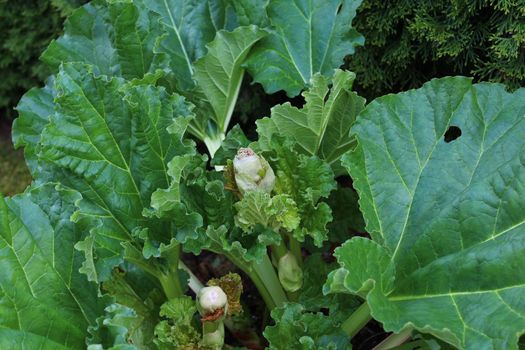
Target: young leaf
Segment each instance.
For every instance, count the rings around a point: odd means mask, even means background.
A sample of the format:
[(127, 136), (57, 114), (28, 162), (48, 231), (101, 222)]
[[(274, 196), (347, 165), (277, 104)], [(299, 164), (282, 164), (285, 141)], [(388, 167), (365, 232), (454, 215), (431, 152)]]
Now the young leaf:
[(329, 90), (328, 79), (318, 74), (312, 76), (311, 87), (303, 93), (306, 103), (301, 110), (288, 103), (272, 107), (271, 118), (264, 118), (257, 121), (258, 142), (263, 149), (269, 147), (269, 143), (274, 135), (279, 135), (295, 141), (301, 152), (307, 155), (316, 155), (330, 164), (337, 162), (344, 153), (351, 149), (354, 142), (349, 132), (357, 116), (364, 107), (365, 100), (350, 90), (356, 75), (348, 71), (336, 70), (333, 79), (333, 87)]
[(341, 330), (338, 323), (331, 318), (320, 313), (309, 313), (305, 311), (303, 306), (295, 303), (285, 305), (287, 307), (272, 309), (271, 316), (275, 322), (274, 326), (265, 327), (264, 335), (270, 344), (269, 350), (278, 350), (282, 349), (301, 350), (305, 349), (312, 350), (351, 350), (351, 345), (350, 340)]
[(130, 350), (149, 349), (153, 350), (156, 349), (144, 343), (140, 330), (140, 326), (142, 319), (136, 314), (134, 310), (125, 306), (117, 304), (111, 304), (105, 310), (105, 315), (98, 318), (95, 326), (90, 327), (89, 331), (91, 335), (87, 343), (88, 345), (87, 350)]
[[(161, 288), (153, 277), (138, 269), (134, 269), (130, 266), (125, 273), (118, 268), (113, 271), (111, 279), (103, 283), (101, 288), (103, 292), (111, 295), (115, 302), (124, 307), (129, 308), (128, 315), (133, 314), (133, 327), (128, 327), (126, 338), (131, 342), (136, 345), (142, 344), (144, 346), (148, 344), (152, 344), (154, 336), (154, 329), (159, 320), (158, 315), (158, 307), (164, 300), (164, 296), (160, 290)], [(158, 285), (155, 289), (156, 284)]]
[(321, 246), (323, 241), (327, 239), (326, 224), (332, 220), (330, 207), (325, 202), (320, 202), (321, 198), (327, 198), (332, 190), (336, 188), (333, 172), (329, 165), (316, 156), (306, 156), (295, 151), (295, 143), (277, 138), (273, 138), (270, 146), (271, 151), (264, 153), (276, 173), (277, 178), (275, 192), (279, 194), (285, 194), (291, 197), (297, 206), (299, 214), (302, 220), (299, 226), (293, 233), (295, 238), (301, 242), (308, 236), (312, 238), (316, 246)]
[(248, 70), (255, 80), (263, 85), (266, 92), (270, 94), (280, 90), (285, 90), (288, 96), (292, 97), (296, 95), (309, 84), (311, 78), (317, 73), (327, 76), (331, 76), (334, 69), (342, 65), (344, 56), (354, 53), (354, 47), (363, 44), (364, 38), (350, 25), (355, 16), (357, 7), (361, 4), (361, 0), (322, 0), (304, 1), (270, 0), (267, 11), (272, 27), (272, 32), (255, 47), (248, 60), (247, 64)]
[(297, 302), (301, 304), (307, 310), (311, 312), (316, 312), (328, 310), (328, 314), (332, 320), (342, 323), (361, 303), (358, 297), (350, 297), (347, 295), (335, 294), (323, 295), (323, 289), (322, 282), (326, 280), (329, 273), (337, 267), (337, 262), (329, 263), (325, 262), (320, 253), (316, 253), (309, 256), (305, 261), (303, 265), (303, 286), (299, 292), (299, 296)]
[(231, 32), (219, 31), (213, 42), (207, 45), (208, 53), (202, 58), (195, 62), (195, 79), (207, 98), (213, 109), (215, 115), (214, 119), (217, 125), (224, 134), (230, 121), (237, 98), (244, 74), (244, 70), (241, 66), (253, 45), (265, 35), (263, 31), (254, 26), (240, 27)]
[(191, 152), (184, 156), (176, 157), (169, 163), (168, 173), (172, 179), (168, 189), (160, 189), (153, 193), (151, 203), (153, 208), (145, 211), (146, 215), (171, 220), (176, 227), (187, 226), (188, 230), (174, 232), (173, 238), (178, 242), (183, 243), (183, 250), (199, 255), (203, 249), (226, 255), (229, 259), (241, 266), (245, 266), (247, 262), (259, 261), (266, 253), (266, 246), (280, 241), (280, 236), (271, 230), (264, 230), (256, 235), (244, 235), (234, 224), (234, 204), (233, 195), (224, 188), (225, 184), (221, 174), (215, 171), (211, 172), (206, 170), (207, 156), (192, 156)]
[(217, 151), (214, 156), (211, 162), (212, 165), (227, 165), (228, 160), (233, 160), (237, 153), (240, 148), (245, 148), (249, 146), (250, 142), (247, 138), (242, 130), (239, 125), (235, 125), (228, 133), (225, 138), (222, 142), (221, 147)]
[(155, 328), (156, 339), (155, 342), (159, 347), (159, 349), (200, 349), (199, 342), (201, 337), (198, 331), (193, 327), (192, 322), (194, 315), (197, 310), (195, 302), (191, 297), (183, 296), (183, 297), (172, 299), (161, 306), (160, 315), (168, 320), (161, 321)]
[(23, 348), (62, 349), (77, 349), (85, 347), (88, 326), (94, 325), (97, 317), (103, 313), (104, 300), (98, 298), (96, 286), (88, 282), (85, 276), (77, 273), (83, 259), (82, 255), (73, 248), (75, 243), (86, 235), (86, 226), (82, 223), (75, 225), (69, 221), (74, 202), (79, 199), (78, 193), (60, 187), (55, 190), (54, 185), (45, 185), (40, 187), (30, 188), (24, 194), (11, 198), (0, 198), (0, 348), (5, 349)]
[(249, 268), (251, 263), (257, 264), (261, 262), (263, 258), (267, 257), (267, 246), (280, 243), (281, 237), (272, 230), (262, 230), (256, 235), (244, 236), (239, 229), (232, 229), (230, 232), (224, 225), (217, 228), (210, 226), (194, 240), (189, 240), (184, 246), (184, 250), (196, 254), (200, 254), (202, 250), (208, 250), (225, 256), (239, 267)]
[(237, 211), (235, 218), (235, 224), (247, 233), (251, 233), (259, 226), (271, 229), (277, 232), (282, 228), (288, 231), (294, 231), (299, 226), (300, 220), (297, 207), (294, 201), (287, 195), (278, 195), (271, 197), (268, 193), (260, 191), (252, 191), (245, 194), (241, 201), (235, 203), (234, 205)]
[(329, 284), (366, 297), (373, 316), (384, 324), (385, 330), (397, 332), (408, 326), (430, 333), (462, 349), (517, 349), (518, 334), (525, 332), (525, 305), (522, 297), (525, 290), (525, 200), (525, 141), (525, 88), (509, 94), (500, 84), (472, 84), (469, 78), (455, 77), (430, 81), (418, 90), (382, 97), (371, 103), (361, 115), (354, 129), (359, 146), (343, 160), (354, 179), (354, 184), (360, 195), (360, 204), (370, 233), (375, 241), (354, 238), (337, 250), (336, 255), (343, 268), (329, 278)]

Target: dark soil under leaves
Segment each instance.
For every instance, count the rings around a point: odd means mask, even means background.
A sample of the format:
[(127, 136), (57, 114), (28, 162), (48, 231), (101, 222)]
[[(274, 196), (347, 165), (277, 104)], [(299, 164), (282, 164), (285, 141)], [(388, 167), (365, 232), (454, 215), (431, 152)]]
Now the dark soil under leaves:
[(9, 196), (23, 192), (26, 187), (31, 183), (31, 177), (24, 160), (23, 151), (14, 149), (11, 139), (11, 127), (9, 123), (0, 118), (0, 193)]

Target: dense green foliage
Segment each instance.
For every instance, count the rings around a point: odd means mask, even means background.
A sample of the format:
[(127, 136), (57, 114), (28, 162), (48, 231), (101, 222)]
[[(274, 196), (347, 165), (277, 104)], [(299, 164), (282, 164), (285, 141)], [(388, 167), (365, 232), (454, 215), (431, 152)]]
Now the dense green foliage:
[[(260, 348), (263, 335), (271, 349), (345, 350), (374, 347), (357, 336), (373, 317), (391, 334), (376, 350), (390, 349), (413, 337), (415, 342), (406, 348), (518, 350), (518, 336), (525, 331), (525, 304), (522, 297), (525, 286), (525, 139), (525, 88), (509, 93), (500, 83), (473, 84), (471, 78), (453, 77), (432, 80), (416, 90), (380, 97), (368, 103), (353, 90), (357, 74), (338, 68), (363, 40), (351, 24), (360, 0), (95, 0), (72, 13), (65, 24), (64, 35), (52, 41), (41, 57), (52, 73), (44, 87), (30, 89), (19, 102), (12, 134), (16, 147), (22, 147), (34, 182), (22, 195), (0, 198), (0, 344), (2, 348), (78, 349), (87, 346), (89, 350), (208, 350)], [(266, 117), (250, 124), (250, 140), (232, 119), (249, 76), (268, 93), (279, 91), (285, 102), (273, 106)], [(217, 278), (200, 280), (184, 262), (190, 254), (201, 260), (211, 255), (230, 262)], [(268, 318), (251, 319), (249, 313), (266, 307)], [(244, 110), (250, 112), (250, 106), (244, 98)]]
[(0, 71), (2, 78), (2, 84), (0, 84), (0, 119), (14, 117), (13, 108), (26, 90), (35, 85), (40, 85), (50, 72), (48, 68), (40, 62), (38, 58), (50, 41), (61, 32), (65, 16), (84, 1), (80, 0), (50, 0), (18, 1), (0, 0), (0, 22), (2, 26), (0, 33)]
[(505, 83), (512, 88), (525, 85), (525, 2), (521, 0), (464, 0), (442, 1), (425, 0), (421, 1), (403, 0), (367, 0), (360, 6), (355, 22), (356, 29), (366, 37), (365, 47), (357, 48), (355, 56), (348, 56), (347, 68), (357, 73), (357, 89), (367, 97), (375, 97), (387, 93), (420, 86), (424, 82), (434, 77), (449, 75), (460, 75), (473, 76), (478, 80), (488, 80)]

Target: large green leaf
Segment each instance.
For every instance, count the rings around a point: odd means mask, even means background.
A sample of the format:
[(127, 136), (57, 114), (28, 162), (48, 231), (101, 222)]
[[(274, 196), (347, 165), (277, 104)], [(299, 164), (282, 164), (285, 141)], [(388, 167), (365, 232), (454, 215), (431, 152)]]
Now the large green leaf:
[(155, 73), (157, 69), (165, 70), (169, 68), (167, 83), (172, 89), (187, 90), (194, 87), (193, 75), (196, 71), (192, 64), (207, 53), (206, 45), (213, 40), (217, 32), (223, 29), (231, 30), (237, 26), (237, 16), (227, 1), (173, 0), (95, 0), (74, 12), (66, 22), (64, 35), (51, 43), (42, 56), (43, 61), (56, 70), (62, 62), (82, 62), (92, 64), (98, 73), (113, 76), (121, 76), (127, 79), (142, 78), (149, 73)]
[(191, 114), (183, 98), (177, 95), (170, 95), (161, 87), (128, 84), (120, 78), (108, 78), (104, 76), (94, 76), (90, 67), (79, 64), (65, 64), (56, 77), (55, 113), (42, 134), (40, 160), (50, 167), (48, 176), (80, 191), (84, 199), (78, 202), (79, 210), (74, 216), (75, 221), (88, 216), (92, 222), (92, 236), (79, 245), (89, 258), (96, 254), (96, 261), (88, 259), (84, 268), (92, 280), (103, 280), (109, 277), (110, 268), (122, 262), (120, 242), (131, 240), (131, 232), (138, 227), (146, 227), (157, 233), (167, 229), (160, 222), (144, 218), (141, 211), (149, 205), (151, 193), (160, 187), (166, 187), (168, 183), (167, 164), (176, 154), (185, 154), (188, 149), (182, 140), (182, 134), (170, 135), (167, 129), (173, 122)]
[(65, 34), (51, 43), (41, 58), (55, 70), (63, 62), (81, 62), (93, 65), (95, 74), (122, 77), (128, 80), (137, 79), (153, 83), (157, 80), (171, 91), (184, 92), (185, 96), (196, 106), (196, 117), (190, 125), (189, 131), (198, 138), (206, 142), (212, 154), (219, 147), (230, 120), (244, 74), (243, 63), (251, 48), (265, 33), (254, 26), (241, 27), (232, 32), (223, 31), (236, 29), (239, 22), (235, 11), (264, 5), (248, 1), (178, 0), (96, 0), (74, 12), (65, 24)]
[(66, 21), (64, 35), (51, 43), (42, 56), (42, 60), (55, 69), (63, 62), (82, 62), (91, 64), (95, 67), (97, 73), (113, 76), (121, 76), (127, 79), (143, 78), (145, 74), (150, 73), (167, 65), (167, 58), (165, 54), (153, 52), (158, 39), (164, 32), (162, 27), (159, 23), (160, 16), (141, 5), (139, 1), (134, 2), (130, 0), (113, 0), (103, 1), (97, 0), (77, 10)]
[(85, 347), (88, 326), (94, 325), (97, 317), (103, 313), (103, 300), (98, 298), (96, 285), (88, 282), (85, 276), (77, 272), (84, 258), (74, 247), (75, 243), (86, 235), (86, 226), (82, 223), (75, 225), (68, 220), (74, 207), (73, 203), (79, 199), (78, 193), (60, 188), (56, 191), (51, 184), (27, 190), (25, 194), (10, 198), (0, 198), (0, 349), (79, 349)]
[(186, 97), (196, 106), (195, 111), (196, 117), (189, 126), (189, 131), (196, 137), (205, 142), (211, 156), (215, 153), (224, 137), (234, 110), (244, 75), (244, 70), (242, 66), (253, 45), (266, 34), (255, 26), (238, 27), (232, 33), (222, 30), (218, 32), (214, 40), (206, 46), (208, 50), (207, 54), (195, 62), (194, 77), (197, 84), (192, 90), (185, 93)]
[(268, 4), (269, 0), (230, 0), (231, 4), (235, 10), (235, 11), (239, 25), (245, 26), (252, 24), (257, 26), (261, 28), (265, 28), (269, 24), (267, 15), (265, 9)]
[(52, 80), (43, 88), (34, 88), (28, 91), (21, 99), (16, 109), (20, 116), (14, 121), (12, 131), (12, 136), (15, 147), (24, 147), (24, 153), (27, 165), (34, 178), (35, 178), (38, 172), (38, 157), (37, 157), (42, 130), (43, 130), (49, 121), (49, 117), (54, 113), (53, 99)]
[(236, 16), (228, 6), (228, 1), (204, 0), (138, 0), (148, 8), (161, 16), (161, 24), (166, 34), (160, 38), (155, 51), (167, 54), (169, 58), (169, 66), (174, 73), (174, 78), (179, 87), (185, 90), (193, 87), (192, 77), (195, 71), (193, 63), (207, 53), (206, 45), (214, 39), (217, 32), (223, 29), (232, 30), (237, 26)]
[(385, 329), (397, 332), (410, 325), (423, 332), (428, 332), (462, 349), (517, 349), (518, 337), (525, 329), (525, 199), (525, 88), (509, 94), (500, 84), (472, 84), (468, 78), (457, 77), (430, 81), (418, 90), (383, 97), (371, 103), (360, 116), (353, 130), (358, 140), (358, 148), (344, 160), (360, 195), (360, 204), (370, 233), (374, 240), (352, 239), (336, 252), (343, 269), (331, 275), (330, 283), (366, 297), (374, 317), (384, 323)]
[(360, 303), (359, 296), (350, 297), (346, 294), (339, 294), (323, 295), (323, 287), (320, 281), (325, 281), (329, 273), (337, 267), (337, 262), (326, 262), (321, 253), (314, 253), (305, 260), (302, 267), (304, 275), (303, 286), (300, 290), (297, 302), (301, 304), (305, 309), (311, 312), (317, 312), (321, 311), (330, 317), (333, 322), (341, 323), (345, 321), (350, 313), (356, 310)]
[(330, 164), (334, 163), (339, 160), (341, 156), (351, 148), (354, 142), (349, 133), (357, 115), (364, 109), (365, 100), (350, 90), (356, 75), (348, 71), (336, 70), (333, 79), (333, 87), (329, 89), (329, 80), (318, 74), (311, 79), (311, 88), (303, 93), (306, 103), (301, 110), (288, 103), (272, 107), (271, 118), (263, 118), (257, 122), (257, 130), (259, 137), (259, 144), (265, 148), (274, 135), (279, 135), (292, 139), (299, 145), (302, 152), (308, 155), (316, 155)]
[(255, 81), (263, 85), (267, 93), (273, 93), (280, 90), (285, 90), (290, 97), (295, 96), (309, 84), (310, 80), (317, 72), (330, 77), (334, 69), (342, 65), (344, 56), (353, 53), (355, 45), (362, 45), (364, 41), (363, 37), (351, 27), (351, 23), (362, 0), (270, 0), (267, 11), (272, 27), (271, 34), (255, 47), (247, 63), (248, 69)]

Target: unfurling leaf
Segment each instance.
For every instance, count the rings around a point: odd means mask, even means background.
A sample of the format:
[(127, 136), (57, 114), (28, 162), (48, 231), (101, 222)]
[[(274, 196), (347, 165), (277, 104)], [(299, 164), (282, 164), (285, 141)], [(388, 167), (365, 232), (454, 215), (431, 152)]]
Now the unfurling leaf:
[(259, 226), (273, 230), (277, 233), (282, 228), (288, 231), (293, 231), (299, 226), (300, 220), (297, 207), (292, 199), (286, 195), (277, 195), (273, 197), (264, 192), (254, 191), (256, 192), (249, 192), (238, 202), (233, 205), (237, 210), (237, 214), (235, 217), (235, 224), (247, 233), (252, 233)]
[(333, 87), (329, 87), (330, 80), (318, 74), (312, 77), (310, 88), (303, 93), (306, 102), (301, 110), (287, 103), (273, 107), (271, 111), (271, 118), (264, 118), (257, 121), (258, 143), (262, 149), (270, 149), (272, 137), (278, 136), (287, 138), (296, 142), (299, 152), (306, 155), (315, 155), (330, 164), (338, 174), (345, 171), (341, 169), (340, 160), (341, 156), (355, 145), (354, 137), (350, 135), (350, 129), (359, 113), (363, 110), (366, 100), (351, 90), (356, 75), (348, 71), (336, 70), (332, 80)]
[(250, 148), (240, 148), (237, 153), (233, 161), (233, 166), (236, 184), (241, 194), (244, 195), (248, 192), (260, 191), (262, 192), (269, 193), (273, 190), (275, 183), (275, 175), (273, 170), (264, 157), (257, 154)]
[(155, 328), (155, 342), (161, 350), (168, 349), (182, 349), (180, 350), (200, 349), (200, 333), (193, 327), (192, 322), (194, 316), (197, 310), (195, 302), (191, 297), (183, 296), (184, 297), (175, 298), (168, 301), (161, 306), (160, 315), (167, 319), (160, 322)]
[[(270, 144), (270, 150), (264, 153), (276, 173), (276, 180), (275, 193), (286, 196), (294, 202), (301, 221), (297, 228), (293, 230), (293, 236), (302, 243), (306, 237), (311, 237), (316, 245), (320, 247), (327, 238), (327, 231), (326, 226), (332, 219), (330, 206), (320, 200), (328, 197), (331, 191), (337, 187), (334, 178), (334, 174), (330, 166), (316, 156), (308, 156), (299, 153), (295, 150), (296, 144), (275, 136)], [(294, 219), (289, 224), (295, 225)], [(290, 214), (296, 210), (289, 210)]]
[(351, 346), (350, 339), (342, 331), (339, 324), (331, 318), (320, 313), (313, 313), (307, 312), (301, 304), (291, 303), (282, 308), (277, 308), (271, 311), (271, 317), (275, 320), (275, 325), (266, 327), (264, 335), (270, 344), (269, 350), (279, 350), (283, 349), (300, 350), (350, 350)]
[(277, 264), (278, 274), (279, 279), (282, 285), (284, 290), (288, 292), (295, 292), (299, 290), (303, 285), (303, 273), (302, 269), (299, 265), (296, 258), (291, 252), (287, 252), (285, 255), (280, 258)]

